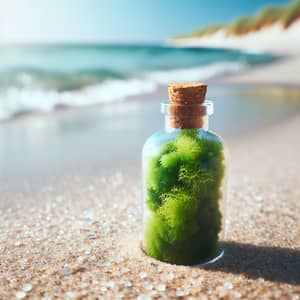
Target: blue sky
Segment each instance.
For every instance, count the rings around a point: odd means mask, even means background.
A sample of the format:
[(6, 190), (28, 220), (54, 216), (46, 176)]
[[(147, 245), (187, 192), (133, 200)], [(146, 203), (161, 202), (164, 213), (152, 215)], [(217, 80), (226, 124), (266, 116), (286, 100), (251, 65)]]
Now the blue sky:
[(177, 0), (56, 0), (0, 0), (0, 42), (20, 43), (67, 42), (89, 42), (93, 43), (104, 42), (160, 42), (176, 35), (189, 32), (206, 25), (227, 22), (237, 17), (253, 13), (269, 4), (284, 4), (290, 2), (285, 0), (275, 0), (271, 1), (261, 0)]

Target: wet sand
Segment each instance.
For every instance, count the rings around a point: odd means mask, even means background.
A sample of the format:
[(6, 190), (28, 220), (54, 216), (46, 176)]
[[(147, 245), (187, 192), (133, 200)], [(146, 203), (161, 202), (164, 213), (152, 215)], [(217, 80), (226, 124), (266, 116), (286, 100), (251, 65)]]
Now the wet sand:
[[(298, 299), (300, 291), (300, 219), (300, 181), (299, 164), (300, 142), (299, 138), (300, 114), (296, 112), (283, 118), (276, 118), (268, 124), (259, 124), (259, 131), (254, 127), (249, 131), (230, 137), (231, 128), (225, 134), (230, 152), (230, 170), (231, 188), (228, 202), (226, 249), (224, 259), (208, 267), (190, 267), (169, 265), (146, 257), (139, 249), (141, 222), (141, 207), (139, 165), (132, 157), (147, 133), (161, 124), (155, 124), (142, 131), (132, 131), (139, 135), (132, 147), (123, 148), (130, 154), (120, 157), (120, 161), (127, 158), (126, 164), (117, 164), (115, 168), (109, 168), (104, 164), (97, 163), (96, 158), (105, 149), (105, 143), (96, 143), (96, 132), (92, 126), (86, 128), (86, 135), (81, 136), (82, 145), (78, 147), (78, 130), (91, 122), (79, 123), (77, 128), (71, 125), (68, 113), (59, 125), (50, 122), (54, 129), (48, 137), (43, 136), (43, 120), (36, 118), (35, 128), (39, 128), (29, 140), (40, 152), (30, 152), (15, 142), (16, 152), (11, 154), (23, 168), (19, 170), (24, 177), (15, 180), (15, 187), (9, 183), (9, 177), (14, 178), (15, 166), (10, 169), (6, 166), (6, 173), (1, 173), (2, 178), (7, 180), (2, 185), (0, 219), (0, 251), (1, 257), (0, 290), (2, 299), (95, 299), (171, 299), (175, 298), (198, 299)], [(39, 165), (45, 157), (39, 155), (51, 147), (49, 159), (51, 174), (46, 175), (45, 165)], [(72, 148), (77, 146), (81, 151), (71, 153), (70, 160), (60, 152), (62, 145)], [(128, 123), (133, 129), (143, 124), (144, 114), (140, 118), (140, 123), (131, 123), (135, 118), (128, 111)], [(32, 177), (26, 177), (30, 172), (30, 165), (23, 162), (35, 155), (38, 163), (32, 165)], [(60, 138), (58, 133), (62, 127), (70, 132), (68, 141)], [(109, 155), (103, 157), (113, 165), (112, 159)], [(112, 131), (111, 126), (107, 134), (107, 142)], [(59, 161), (65, 163), (60, 170)], [(89, 121), (94, 120), (89, 113)], [(89, 167), (83, 165), (89, 161)], [(62, 174), (61, 169), (68, 171)], [(18, 156), (23, 151), (24, 156)]]
[(275, 85), (273, 86), (280, 85), (293, 86), (300, 87), (300, 57), (297, 55), (291, 55), (280, 59), (280, 60), (269, 65), (253, 68), (245, 72), (235, 75), (226, 77), (221, 79), (220, 82), (226, 83), (245, 84)]
[[(0, 130), (0, 157), (1, 161), (0, 176), (0, 194), (5, 195), (9, 194), (12, 202), (16, 192), (32, 192), (50, 184), (58, 185), (67, 178), (76, 176), (85, 177), (92, 177), (96, 174), (104, 174), (120, 171), (129, 176), (139, 176), (141, 151), (144, 142), (152, 133), (163, 128), (164, 124), (164, 118), (160, 112), (160, 102), (167, 100), (167, 93), (165, 89), (161, 89), (154, 94), (139, 96), (122, 103), (95, 106), (82, 109), (67, 109), (48, 114), (30, 115), (25, 115), (7, 123), (1, 123)], [(229, 86), (210, 84), (207, 98), (214, 101), (215, 112), (209, 121), (211, 130), (215, 131), (227, 140), (237, 138), (276, 123), (300, 113), (299, 90), (272, 88), (261, 88)], [(5, 203), (1, 198), (0, 207)]]

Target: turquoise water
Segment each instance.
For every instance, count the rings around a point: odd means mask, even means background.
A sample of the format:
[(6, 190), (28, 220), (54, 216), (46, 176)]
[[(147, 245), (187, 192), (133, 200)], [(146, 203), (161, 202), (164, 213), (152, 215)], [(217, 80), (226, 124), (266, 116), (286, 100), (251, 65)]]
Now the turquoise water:
[(81, 107), (106, 102), (123, 101), (130, 96), (154, 92), (159, 86), (174, 81), (191, 81), (206, 80), (219, 75), (236, 73), (256, 65), (272, 62), (276, 57), (268, 54), (258, 53), (249, 53), (231, 50), (202, 49), (190, 48), (176, 48), (163, 46), (143, 45), (66, 45), (64, 46), (40, 46), (6, 47), (0, 48), (0, 120), (10, 119), (21, 113), (40, 112), (52, 111), (61, 106)]

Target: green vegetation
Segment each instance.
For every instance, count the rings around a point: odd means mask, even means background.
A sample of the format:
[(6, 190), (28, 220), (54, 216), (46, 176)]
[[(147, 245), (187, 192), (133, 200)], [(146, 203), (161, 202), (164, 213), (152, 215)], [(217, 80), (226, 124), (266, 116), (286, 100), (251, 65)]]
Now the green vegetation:
[(300, 18), (300, 0), (293, 0), (288, 4), (284, 6), (270, 6), (265, 8), (253, 16), (249, 16), (240, 18), (234, 21), (224, 25), (215, 25), (206, 27), (186, 35), (178, 36), (178, 38), (182, 38), (201, 37), (212, 34), (222, 29), (224, 30), (227, 35), (241, 35), (260, 30), (264, 27), (272, 25), (277, 22), (281, 24), (283, 28), (287, 28)]
[(219, 25), (214, 25), (197, 30), (193, 32), (189, 35), (186, 35), (178, 36), (178, 38), (191, 37), (201, 37), (206, 35), (210, 35), (216, 32), (224, 27), (224, 25), (222, 24), (217, 24)]
[(250, 32), (253, 25), (253, 21), (251, 17), (242, 17), (231, 23), (227, 26), (226, 25), (226, 30), (227, 34), (231, 34), (240, 35)]
[(282, 23), (285, 28), (289, 27), (290, 25), (298, 19), (300, 18), (300, 0), (295, 0), (288, 6), (286, 8), (283, 13), (281, 21)]
[(217, 254), (218, 234), (221, 229), (221, 221), (222, 217), (219, 207), (219, 201), (222, 196), (221, 185), (224, 174), (224, 167), (223, 145), (218, 141), (198, 136), (198, 129), (186, 129), (181, 131), (174, 141), (165, 143), (159, 150), (158, 154), (150, 159), (147, 164), (146, 185), (146, 203), (151, 214), (146, 224), (145, 241), (146, 252), (150, 256), (166, 262), (178, 264), (192, 264), (207, 260)]

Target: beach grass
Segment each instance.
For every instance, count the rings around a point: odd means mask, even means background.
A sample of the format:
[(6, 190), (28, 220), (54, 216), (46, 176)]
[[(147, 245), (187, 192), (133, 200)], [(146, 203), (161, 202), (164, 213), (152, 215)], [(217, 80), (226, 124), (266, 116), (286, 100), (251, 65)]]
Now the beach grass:
[[(224, 27), (224, 24), (216, 24), (218, 25), (214, 25), (203, 28), (195, 31), (191, 33), (191, 36), (199, 37), (209, 35), (214, 33), (218, 31)], [(184, 37), (187, 35), (183, 35), (181, 36), (177, 36), (180, 37)]]
[(179, 36), (176, 38), (182, 38), (201, 37), (213, 34), (220, 30), (224, 30), (226, 35), (243, 35), (248, 33), (257, 31), (265, 27), (278, 23), (285, 29), (289, 27), (296, 21), (300, 19), (300, 0), (292, 0), (289, 4), (282, 6), (275, 6), (277, 5), (268, 6), (264, 8), (253, 16), (245, 16), (237, 19), (229, 23), (221, 25), (222, 24), (213, 25), (202, 28), (193, 32), (189, 34)]
[(287, 7), (286, 8), (283, 12), (281, 17), (281, 21), (284, 27), (286, 28), (288, 27), (294, 22), (298, 19), (300, 18), (300, 0), (296, 0), (292, 2), (292, 4)]

